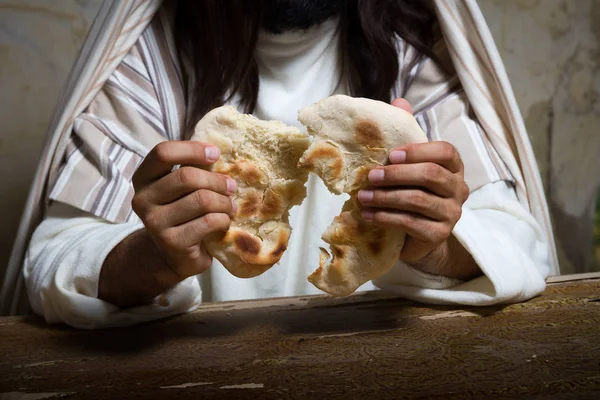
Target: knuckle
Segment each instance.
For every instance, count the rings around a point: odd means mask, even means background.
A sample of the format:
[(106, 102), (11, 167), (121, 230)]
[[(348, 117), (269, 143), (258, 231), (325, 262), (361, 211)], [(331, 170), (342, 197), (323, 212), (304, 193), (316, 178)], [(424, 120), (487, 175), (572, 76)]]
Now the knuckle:
[(420, 143), (410, 143), (403, 146), (401, 147), (408, 153), (412, 151), (416, 148), (424, 144)]
[(415, 190), (417, 191), (412, 191), (407, 194), (407, 199), (408, 203), (414, 206), (418, 206), (418, 208), (427, 208), (427, 205), (429, 201), (428, 197), (421, 191)]
[(221, 174), (213, 172), (208, 172), (206, 179), (206, 186), (211, 190), (217, 192), (226, 192), (227, 184), (227, 177)]
[(467, 200), (470, 194), (470, 191), (466, 183), (463, 182), (461, 186), (461, 199), (464, 203)]
[(204, 223), (206, 228), (209, 232), (221, 230), (225, 230), (229, 228), (231, 222), (230, 217), (225, 214), (219, 213), (210, 213), (203, 216)]
[(171, 150), (168, 142), (162, 142), (158, 144), (150, 151), (153, 155), (153, 157), (160, 161), (165, 161), (169, 160), (171, 154)]
[(144, 217), (143, 222), (146, 228), (151, 232), (155, 232), (159, 231), (161, 224), (161, 219), (160, 215), (156, 212), (149, 212)]
[(139, 190), (140, 186), (139, 169), (138, 167), (138, 171), (137, 169), (132, 176), (131, 181), (132, 187), (133, 185), (134, 190)]
[(184, 187), (190, 187), (194, 186), (196, 175), (195, 168), (191, 167), (180, 167), (175, 173), (177, 179), (180, 185)]
[(444, 225), (443, 229), (442, 227), (440, 234), (441, 233), (440, 243), (445, 241), (449, 238), (452, 233), (453, 228), (449, 225)]
[(392, 184), (398, 184), (402, 180), (403, 164), (391, 164), (383, 167), (381, 169), (384, 173), (383, 181), (378, 181), (372, 184), (375, 186), (388, 186)]
[(213, 202), (211, 192), (204, 190), (199, 190), (195, 192), (194, 193), (194, 200), (198, 208), (203, 211), (208, 211), (211, 207)]
[(211, 231), (217, 223), (217, 219), (213, 213), (208, 213), (210, 214), (207, 214), (202, 217), (202, 221), (206, 231)]
[(375, 212), (373, 216), (373, 222), (380, 225), (389, 225), (391, 221), (390, 222), (390, 218), (388, 214), (384, 212)]
[(373, 198), (372, 203), (375, 204), (388, 205), (392, 203), (393, 202), (392, 195), (390, 191), (382, 190), (375, 190), (373, 193)]
[(445, 161), (451, 161), (455, 160), (457, 156), (457, 152), (454, 146), (451, 144), (447, 142), (440, 142), (441, 147), (440, 152), (440, 158), (442, 158), (444, 162)]
[(459, 221), (462, 216), (462, 208), (460, 207), (456, 207), (453, 212), (452, 221), (455, 223)]
[(412, 214), (408, 213), (403, 214), (399, 215), (399, 219), (403, 225), (409, 227), (409, 226), (413, 226), (415, 223), (415, 218)]
[(135, 194), (137, 195), (134, 195), (131, 201), (131, 206), (134, 212), (139, 216), (144, 213), (144, 212), (146, 208), (146, 203), (142, 196), (139, 195), (139, 194)]
[(158, 238), (165, 247), (170, 248), (175, 248), (177, 247), (179, 242), (177, 233), (172, 229), (165, 229), (158, 233)]
[(443, 178), (443, 174), (442, 167), (436, 164), (430, 163), (426, 165), (424, 171), (424, 178), (426, 182), (434, 184), (440, 182)]

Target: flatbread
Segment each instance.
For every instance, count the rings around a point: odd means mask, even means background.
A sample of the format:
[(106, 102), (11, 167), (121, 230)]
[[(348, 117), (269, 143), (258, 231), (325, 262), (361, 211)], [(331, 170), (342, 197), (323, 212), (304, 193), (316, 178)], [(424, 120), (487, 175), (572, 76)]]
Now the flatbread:
[(208, 253), (221, 262), (230, 273), (241, 278), (249, 278), (262, 274), (279, 261), (287, 248), (291, 230), (288, 220), (290, 208), (301, 203), (306, 196), (305, 184), (308, 178), (308, 171), (298, 168), (298, 160), (311, 143), (307, 133), (277, 121), (262, 121), (250, 115), (242, 114), (230, 106), (222, 106), (211, 111), (196, 125), (194, 134), (191, 139), (208, 143), (219, 148), (221, 152), (220, 160), (205, 169), (214, 172), (224, 174), (236, 180), (239, 189), (232, 197), (239, 207), (228, 232), (209, 235), (203, 241)]
[(329, 244), (330, 252), (322, 247), (319, 266), (307, 279), (320, 290), (336, 296), (345, 296), (351, 294), (363, 284), (384, 274), (397, 262), (407, 234), (397, 229), (387, 229), (362, 220), (360, 216), (360, 204), (356, 197), (358, 191), (369, 187), (368, 174), (371, 169), (389, 163), (388, 157), (391, 150), (412, 143), (427, 142), (427, 137), (415, 119), (410, 113), (386, 103), (369, 99), (335, 95), (300, 110), (298, 118), (313, 138), (313, 142), (300, 159), (299, 166), (319, 176), (331, 192), (336, 194), (347, 193), (351, 197), (344, 205), (341, 213), (324, 232), (322, 239)]

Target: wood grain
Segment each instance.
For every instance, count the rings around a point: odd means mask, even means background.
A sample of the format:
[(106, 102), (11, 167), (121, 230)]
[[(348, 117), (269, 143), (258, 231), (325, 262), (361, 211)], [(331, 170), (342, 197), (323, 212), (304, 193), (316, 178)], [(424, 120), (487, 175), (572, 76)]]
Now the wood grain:
[(123, 399), (228, 398), (261, 399), (306, 398), (351, 399), (391, 398), (506, 399), (513, 398), (600, 399), (600, 279), (551, 284), (543, 295), (526, 303), (482, 308), (457, 308), (424, 306), (377, 292), (363, 294), (344, 299), (332, 299), (322, 296), (207, 305), (194, 313), (133, 328), (98, 331), (80, 331), (61, 326), (48, 326), (36, 317), (0, 318), (0, 394), (0, 398), (23, 398), (23, 393), (77, 399)]

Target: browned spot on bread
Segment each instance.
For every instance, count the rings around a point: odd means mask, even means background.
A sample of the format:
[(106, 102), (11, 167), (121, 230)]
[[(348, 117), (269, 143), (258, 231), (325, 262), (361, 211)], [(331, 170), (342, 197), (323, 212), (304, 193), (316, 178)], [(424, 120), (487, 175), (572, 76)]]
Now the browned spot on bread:
[(234, 243), (237, 248), (242, 252), (247, 253), (254, 255), (259, 254), (261, 246), (261, 242), (257, 239), (246, 233), (242, 232), (237, 232), (234, 238)]
[(357, 230), (359, 235), (361, 236), (367, 233), (370, 228), (370, 227), (365, 221), (361, 220), (357, 221)]
[(257, 212), (260, 206), (261, 200), (262, 202), (262, 197), (259, 192), (255, 191), (251, 191), (245, 194), (238, 205), (237, 217), (243, 219), (251, 217)]
[(379, 255), (383, 250), (384, 244), (386, 240), (387, 233), (385, 229), (372, 225), (368, 228), (370, 232), (368, 234), (369, 238), (367, 242), (367, 246), (371, 253), (375, 255)]
[(275, 258), (280, 258), (283, 253), (287, 248), (287, 247), (286, 243), (279, 243), (277, 247), (271, 252), (271, 256)]
[(381, 147), (383, 144), (383, 139), (381, 130), (377, 124), (370, 120), (364, 119), (359, 121), (355, 124), (354, 131), (354, 137), (357, 142), (365, 146), (372, 147)]
[(373, 241), (369, 241), (367, 244), (368, 247), (372, 254), (377, 255), (381, 253), (383, 245), (381, 240), (375, 240)]
[(274, 250), (271, 252), (271, 256), (274, 258), (273, 262), (274, 262), (278, 261), (281, 256), (286, 249), (290, 234), (290, 230), (282, 230), (279, 234), (277, 240), (276, 246)]
[(283, 206), (282, 201), (281, 195), (272, 189), (268, 189), (266, 192), (261, 204), (260, 212), (265, 219), (270, 219), (278, 217), (281, 215)]
[(323, 171), (330, 176), (337, 177), (341, 176), (343, 167), (342, 158), (338, 150), (334, 146), (321, 144), (312, 148), (301, 163), (300, 161), (297, 165), (301, 168), (307, 168), (312, 170), (316, 168), (320, 161), (327, 166), (327, 169)]
[(262, 184), (265, 184), (266, 178), (265, 174), (255, 165), (247, 161), (240, 160), (233, 164), (227, 169), (221, 172), (232, 177), (236, 177), (250, 186), (258, 186)]

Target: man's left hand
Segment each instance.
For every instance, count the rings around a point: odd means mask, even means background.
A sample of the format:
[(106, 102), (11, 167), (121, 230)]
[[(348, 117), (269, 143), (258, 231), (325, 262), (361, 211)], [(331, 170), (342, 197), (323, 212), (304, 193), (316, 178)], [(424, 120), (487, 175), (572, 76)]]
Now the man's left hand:
[[(363, 206), (362, 217), (378, 225), (400, 229), (407, 233), (406, 241), (400, 256), (401, 260), (410, 263), (417, 263), (435, 250), (447, 246), (453, 229), (461, 216), (462, 206), (469, 196), (469, 190), (464, 180), (464, 167), (456, 148), (448, 142), (438, 142), (411, 144), (394, 150), (389, 154), (390, 165), (375, 168), (369, 172), (369, 179), (372, 189), (359, 191), (358, 198)], [(411, 112), (410, 106), (405, 100), (397, 99), (392, 104)]]

